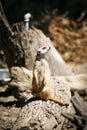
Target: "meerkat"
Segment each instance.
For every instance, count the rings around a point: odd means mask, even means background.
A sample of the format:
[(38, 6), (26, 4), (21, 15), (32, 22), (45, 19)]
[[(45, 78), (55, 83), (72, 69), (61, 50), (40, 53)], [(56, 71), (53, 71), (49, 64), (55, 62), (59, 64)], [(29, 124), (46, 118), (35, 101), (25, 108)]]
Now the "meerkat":
[(65, 105), (65, 103), (51, 96), (50, 87), (50, 82), (51, 74), (49, 66), (47, 60), (45, 58), (46, 53), (52, 48), (49, 46), (45, 46), (40, 48), (37, 50), (37, 51), (35, 63), (33, 68), (33, 72), (32, 87), (32, 94), (37, 97), (40, 97), (40, 99), (45, 100), (51, 100), (61, 105)]

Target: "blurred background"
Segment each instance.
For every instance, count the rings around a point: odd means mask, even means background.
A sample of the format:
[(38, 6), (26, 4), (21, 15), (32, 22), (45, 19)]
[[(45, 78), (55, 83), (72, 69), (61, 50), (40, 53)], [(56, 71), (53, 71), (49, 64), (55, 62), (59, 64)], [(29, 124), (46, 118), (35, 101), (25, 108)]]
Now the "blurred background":
[(23, 16), (26, 12), (29, 12), (36, 17), (42, 13), (40, 12), (43, 12), (45, 10), (51, 11), (55, 9), (58, 9), (61, 14), (62, 12), (62, 14), (66, 12), (67, 11), (69, 12), (69, 16), (72, 18), (76, 18), (80, 16), (79, 15), (84, 11), (87, 11), (87, 0), (2, 0), (2, 3), (7, 17), (10, 23), (17, 22), (22, 20)]

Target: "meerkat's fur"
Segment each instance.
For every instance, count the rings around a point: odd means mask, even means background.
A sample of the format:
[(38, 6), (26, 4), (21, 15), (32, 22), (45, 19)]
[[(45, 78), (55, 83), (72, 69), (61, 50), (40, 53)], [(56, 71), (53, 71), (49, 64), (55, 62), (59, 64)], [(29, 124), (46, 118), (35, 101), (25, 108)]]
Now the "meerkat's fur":
[(45, 54), (49, 51), (51, 47), (49, 46), (45, 46), (40, 48), (37, 50), (37, 53), (35, 63), (33, 70), (33, 74), (32, 85), (32, 94), (35, 96), (39, 97), (43, 100), (48, 100), (48, 99), (53, 101), (56, 102), (61, 105), (65, 105), (66, 104), (61, 101), (51, 96), (50, 89), (50, 79), (51, 75), (50, 72), (51, 74), (50, 70), (47, 60), (45, 58)]

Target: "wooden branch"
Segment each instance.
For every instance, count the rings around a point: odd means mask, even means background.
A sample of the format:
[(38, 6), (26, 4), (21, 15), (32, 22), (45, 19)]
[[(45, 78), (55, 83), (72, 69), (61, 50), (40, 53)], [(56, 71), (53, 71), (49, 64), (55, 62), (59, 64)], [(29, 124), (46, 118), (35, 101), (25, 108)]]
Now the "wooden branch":
[(16, 50), (17, 52), (16, 47), (16, 43), (14, 42), (18, 41), (15, 39), (17, 39), (17, 35), (13, 32), (11, 27), (8, 23), (6, 18), (2, 7), (1, 2), (0, 3), (0, 31), (1, 29), (0, 34), (0, 46), (3, 51), (4, 51), (7, 63), (7, 64), (9, 68), (16, 64), (17, 62), (16, 57), (17, 59), (16, 54)]
[(4, 13), (3, 6), (2, 8), (2, 3), (0, 1), (0, 20), (2, 17), (3, 21), (7, 24), (8, 27), (9, 25), (7, 19)]

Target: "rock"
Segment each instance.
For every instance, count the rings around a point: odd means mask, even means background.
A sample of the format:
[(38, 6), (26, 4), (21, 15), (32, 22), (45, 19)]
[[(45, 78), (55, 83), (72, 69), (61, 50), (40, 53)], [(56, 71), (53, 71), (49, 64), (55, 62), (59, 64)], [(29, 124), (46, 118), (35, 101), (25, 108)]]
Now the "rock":
[(70, 100), (71, 96), (70, 89), (64, 82), (58, 80), (58, 78), (54, 77), (52, 77), (51, 81), (52, 83), (52, 87), (51, 85), (52, 90), (51, 92), (54, 97), (59, 99), (69, 104), (69, 106), (67, 108), (64, 106), (61, 107), (59, 104), (55, 103), (54, 102), (49, 100), (47, 101), (45, 101), (34, 99), (29, 98), (27, 102), (23, 107), (21, 110), (15, 123), (13, 126), (13, 130), (21, 130), (25, 128), (28, 130), (28, 129), (31, 130), (35, 129), (39, 130), (43, 129), (44, 130), (54, 130), (52, 129), (58, 130), (58, 129), (60, 130), (64, 122), (64, 118), (61, 116), (61, 112), (70, 111)]
[(67, 84), (67, 86), (69, 86), (71, 91), (76, 91), (76, 90), (80, 92), (81, 93), (85, 92), (86, 94), (87, 92), (87, 74), (76, 74), (78, 75), (66, 76), (59, 76), (58, 79), (59, 79), (63, 82)]
[(11, 77), (12, 79), (10, 83), (9, 84), (9, 90), (10, 88), (12, 92), (12, 96), (13, 94), (14, 96), (20, 103), (21, 104), (23, 104), (26, 99), (28, 98), (31, 91), (31, 87), (32, 77), (32, 71), (29, 70), (23, 67), (12, 67), (10, 73), (11, 73)]
[[(47, 101), (43, 101), (39, 99), (33, 97), (32, 93), (31, 95), (31, 90), (32, 84), (31, 86), (32, 76), (32, 72), (22, 67), (13, 67), (11, 71), (12, 76), (12, 80), (9, 87), (13, 88), (14, 95), (18, 100), (19, 102), (23, 103), (23, 106), (20, 112), (16, 121), (13, 125), (12, 127), (13, 129), (11, 130), (18, 130), (27, 129), (31, 130), (36, 129), (51, 130), (55, 129), (56, 130), (61, 130), (62, 127), (65, 119), (61, 116), (61, 112), (65, 112), (74, 113), (71, 103), (70, 104), (71, 94), (70, 89), (72, 88), (76, 90), (77, 89), (81, 88), (81, 91), (85, 89), (87, 82), (87, 77), (85, 74), (73, 76), (51, 76), (51, 92), (52, 96), (61, 100), (64, 102), (69, 104), (69, 106), (67, 108), (64, 106), (61, 107), (60, 105), (49, 100)], [(14, 93), (14, 87), (16, 91)]]
[(78, 64), (73, 67), (72, 68), (72, 72), (75, 74), (81, 74), (82, 73), (87, 74), (87, 61), (86, 63), (80, 64)]
[[(18, 99), (20, 103), (22, 103), (29, 98), (33, 96), (29, 93), (31, 93), (32, 83), (32, 71), (29, 70), (23, 67), (12, 67), (11, 72), (12, 81), (9, 83), (9, 90), (10, 88), (12, 92), (14, 96), (14, 97)], [(53, 85), (53, 82), (55, 79), (59, 81), (59, 87), (61, 84), (62, 80), (60, 80), (60, 78), (53, 76), (52, 75), (51, 82), (52, 82), (51, 85), (52, 83), (51, 89), (54, 85), (56, 89), (57, 83), (55, 86), (55, 82)], [(54, 89), (53, 88), (52, 93), (54, 93)], [(59, 96), (59, 93), (58, 94)], [(55, 94), (54, 95), (55, 97)]]

